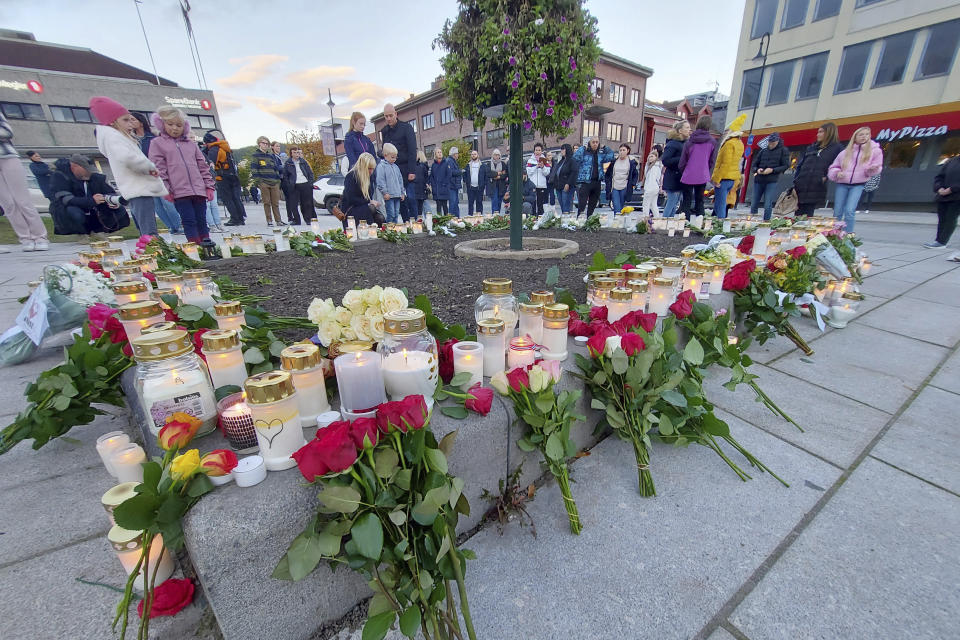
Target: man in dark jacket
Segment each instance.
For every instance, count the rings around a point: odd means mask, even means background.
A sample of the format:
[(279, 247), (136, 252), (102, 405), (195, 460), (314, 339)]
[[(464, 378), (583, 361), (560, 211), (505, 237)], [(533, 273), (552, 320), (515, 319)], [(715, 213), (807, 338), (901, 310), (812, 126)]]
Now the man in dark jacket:
[(229, 220), (225, 225), (234, 226), (242, 225), (245, 217), (245, 211), (243, 205), (238, 196), (239, 190), (239, 179), (235, 161), (229, 144), (225, 141), (208, 132), (203, 137), (203, 141), (206, 145), (205, 156), (212, 167), (217, 195), (229, 212)]
[(383, 113), (387, 124), (381, 131), (383, 145), (391, 142), (397, 149), (397, 158), (396, 163), (400, 170), (403, 177), (407, 197), (401, 202), (401, 217), (405, 221), (416, 217), (416, 195), (412, 183), (416, 178), (415, 171), (417, 146), (415, 133), (409, 123), (399, 121), (394, 105), (388, 103), (384, 107)]
[(53, 199), (50, 190), (50, 182), (53, 172), (50, 167), (42, 158), (38, 152), (34, 151), (28, 151), (27, 156), (30, 161), (30, 168), (31, 172), (35, 177), (42, 194), (49, 200)]
[(771, 220), (773, 205), (778, 194), (777, 183), (780, 177), (789, 166), (789, 153), (782, 143), (778, 132), (772, 132), (767, 140), (767, 148), (758, 151), (752, 164), (752, 169), (754, 173), (754, 195), (751, 204), (751, 213), (757, 213), (762, 200), (764, 207), (764, 220)]
[(288, 184), (288, 214), (291, 218), (291, 224), (300, 225), (300, 213), (307, 224), (316, 217), (313, 196), (314, 173), (305, 159), (301, 147), (291, 145), (288, 149), (289, 156), (283, 167), (283, 180)]
[[(934, 178), (933, 188), (936, 195), (938, 221), (936, 237), (934, 241), (922, 244), (925, 248), (940, 249), (947, 246), (960, 218), (960, 156), (954, 156), (941, 166), (940, 170)], [(960, 253), (956, 253), (948, 259), (960, 262)]]
[(572, 202), (578, 171), (578, 167), (573, 158), (574, 153), (570, 144), (564, 144), (561, 148), (560, 155), (555, 159), (553, 171), (551, 175), (552, 185), (556, 193), (556, 199), (560, 206), (561, 213), (572, 213)]
[(99, 233), (116, 231), (129, 225), (129, 216), (120, 203), (121, 199), (103, 174), (96, 172), (87, 157), (75, 153), (70, 159), (60, 158), (56, 163), (57, 170), (51, 175), (50, 188), (52, 197), (51, 204), (51, 216), (54, 221), (55, 233), (61, 235)]

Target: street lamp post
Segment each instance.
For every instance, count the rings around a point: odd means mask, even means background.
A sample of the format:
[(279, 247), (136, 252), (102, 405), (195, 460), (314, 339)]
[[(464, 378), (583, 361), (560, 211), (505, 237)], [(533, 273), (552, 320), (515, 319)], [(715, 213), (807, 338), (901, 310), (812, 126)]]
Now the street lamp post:
[[(752, 111), (750, 126), (747, 141), (748, 156), (749, 165), (752, 165), (753, 151), (753, 131), (756, 112), (761, 98), (762, 84), (769, 49), (771, 34), (768, 31), (761, 36), (759, 50), (753, 61), (761, 60), (760, 74), (757, 86), (757, 94)], [(750, 178), (749, 171), (745, 169), (744, 182), (742, 188), (740, 202), (745, 202)]]
[(336, 105), (332, 99), (331, 91), (328, 87), (328, 101), (326, 104), (330, 110), (330, 122), (331, 132), (333, 139), (335, 168), (338, 174), (340, 173), (340, 169), (336, 145), (335, 134), (335, 126), (333, 112), (333, 107)]

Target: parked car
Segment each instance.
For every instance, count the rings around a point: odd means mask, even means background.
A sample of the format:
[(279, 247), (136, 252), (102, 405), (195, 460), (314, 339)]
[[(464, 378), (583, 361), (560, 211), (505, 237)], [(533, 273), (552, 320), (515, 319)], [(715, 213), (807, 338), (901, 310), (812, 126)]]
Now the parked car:
[(327, 174), (319, 177), (313, 184), (313, 195), (315, 203), (320, 207), (325, 208), (329, 214), (333, 207), (338, 205), (343, 192), (344, 184), (344, 176), (337, 174)]

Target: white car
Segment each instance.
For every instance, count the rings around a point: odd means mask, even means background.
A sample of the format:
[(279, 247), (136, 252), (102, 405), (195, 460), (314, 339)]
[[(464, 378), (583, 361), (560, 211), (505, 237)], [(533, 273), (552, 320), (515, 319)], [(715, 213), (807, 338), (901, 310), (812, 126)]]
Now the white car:
[(325, 208), (329, 214), (334, 206), (338, 205), (343, 192), (344, 184), (344, 176), (337, 174), (327, 174), (319, 177), (313, 184), (313, 195), (315, 203), (320, 207)]

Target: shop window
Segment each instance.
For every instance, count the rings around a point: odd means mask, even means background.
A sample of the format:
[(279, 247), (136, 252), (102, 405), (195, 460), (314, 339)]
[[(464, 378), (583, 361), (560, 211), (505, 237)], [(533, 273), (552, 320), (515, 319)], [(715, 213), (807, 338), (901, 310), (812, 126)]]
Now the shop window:
[(931, 26), (924, 51), (918, 68), (916, 78), (919, 79), (948, 74), (952, 66), (960, 38), (960, 20), (953, 21)]
[(434, 128), (435, 124), (435, 118), (433, 113), (428, 113), (430, 114), (423, 115), (422, 118), (423, 129), (426, 130)]
[(46, 120), (41, 105), (37, 104), (4, 102), (0, 104), (4, 116), (9, 119)]
[(770, 70), (770, 82), (767, 99), (767, 105), (781, 104), (788, 102), (790, 88), (795, 64), (795, 60), (780, 63), (772, 66)]
[(921, 141), (911, 140), (903, 140), (889, 143), (883, 147), (884, 157), (886, 168), (893, 169), (907, 169), (913, 167), (916, 158), (921, 145)]
[(825, 72), (828, 56), (828, 52), (825, 52), (802, 58), (800, 78), (798, 85), (796, 99), (799, 100), (818, 98), (820, 93)]
[(584, 118), (583, 123), (583, 134), (584, 138), (600, 137), (600, 122), (596, 120)]
[(757, 0), (755, 6), (751, 34), (751, 39), (756, 39), (762, 37), (765, 33), (769, 33), (773, 31), (779, 0)]
[(627, 142), (631, 144), (636, 143), (636, 139), (637, 129), (635, 126), (628, 126), (627, 133)]
[(943, 164), (955, 156), (960, 156), (960, 136), (951, 136), (945, 140), (941, 148), (938, 161), (937, 162), (938, 166)]
[(454, 119), (454, 115), (451, 107), (447, 107), (440, 110), (440, 119), (441, 125), (451, 123)]
[(602, 99), (603, 95), (603, 87), (604, 83), (603, 79), (599, 78), (595, 78), (591, 81), (590, 88), (591, 92), (593, 96), (597, 99)]
[(615, 141), (619, 142), (622, 137), (622, 125), (615, 123), (607, 123), (607, 139), (611, 141)]
[(640, 91), (637, 89), (631, 89), (630, 107), (640, 107)]
[(743, 78), (739, 109), (748, 109), (757, 106), (760, 92), (760, 83), (762, 79), (762, 68), (749, 69), (743, 73)]
[(843, 53), (835, 89), (836, 94), (857, 91), (862, 88), (863, 80), (873, 44), (872, 41), (844, 47)]
[(882, 50), (873, 85), (875, 87), (898, 84), (903, 80), (915, 37), (915, 32), (909, 32), (888, 37), (882, 40)]
[(809, 4), (809, 0), (786, 0), (785, 8), (783, 14), (781, 22), (781, 31), (804, 25)]
[(505, 142), (505, 129), (501, 128), (495, 129), (486, 132), (486, 147), (490, 150), (504, 146)]
[(814, 11), (813, 22), (838, 15), (842, 4), (842, 0), (818, 0)]
[(626, 86), (611, 82), (609, 96), (610, 101), (620, 104), (623, 104), (625, 95)]

